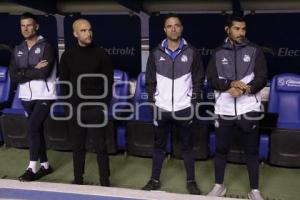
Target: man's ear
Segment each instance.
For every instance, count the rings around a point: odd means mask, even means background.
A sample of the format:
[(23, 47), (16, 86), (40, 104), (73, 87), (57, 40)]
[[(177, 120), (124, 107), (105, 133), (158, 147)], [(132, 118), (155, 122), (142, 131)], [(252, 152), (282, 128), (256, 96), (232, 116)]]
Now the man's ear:
[(76, 32), (77, 31), (73, 31), (74, 38), (75, 36), (77, 39), (78, 36)]
[(39, 29), (39, 24), (36, 24), (35, 30), (38, 31)]
[(224, 29), (227, 34), (229, 33), (229, 27), (227, 26), (226, 25)]

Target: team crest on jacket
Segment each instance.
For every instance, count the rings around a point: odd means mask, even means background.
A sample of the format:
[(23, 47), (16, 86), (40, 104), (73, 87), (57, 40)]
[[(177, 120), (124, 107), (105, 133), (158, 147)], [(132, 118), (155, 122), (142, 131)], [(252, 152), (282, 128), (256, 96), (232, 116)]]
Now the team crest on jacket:
[(250, 62), (251, 59), (249, 55), (244, 55), (243, 60), (245, 62)]
[(40, 54), (41, 53), (41, 49), (39, 47), (35, 49), (35, 54)]
[(188, 61), (188, 57), (186, 55), (182, 55), (181, 58), (182, 63), (183, 62), (187, 62)]
[(165, 61), (165, 58), (161, 56), (159, 60), (160, 61)]

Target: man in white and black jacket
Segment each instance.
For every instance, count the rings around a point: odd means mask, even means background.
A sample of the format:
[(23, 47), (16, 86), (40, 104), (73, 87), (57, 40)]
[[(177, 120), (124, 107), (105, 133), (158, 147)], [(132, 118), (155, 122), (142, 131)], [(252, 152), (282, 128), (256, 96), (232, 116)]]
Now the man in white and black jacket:
[[(52, 172), (52, 169), (48, 162), (46, 151), (46, 146), (43, 131), (43, 124), (45, 120), (49, 115), (51, 105), (56, 98), (56, 87), (55, 82), (56, 78), (55, 57), (54, 50), (45, 38), (37, 34), (39, 26), (36, 16), (30, 13), (23, 13), (20, 18), (20, 23), (22, 35), (26, 39), (21, 44), (16, 46), (13, 52), (9, 70), (10, 70), (10, 76), (13, 82), (19, 85), (19, 97), (21, 100), (27, 116), (29, 125), (29, 141), (30, 161), (28, 166), (24, 173), (19, 178), (20, 181), (33, 181)], [(37, 162), (40, 161), (41, 167), (37, 171)]]
[(230, 141), (232, 137), (234, 128), (236, 128), (242, 133), (242, 139), (246, 157), (246, 162), (249, 175), (251, 190), (248, 195), (250, 199), (264, 199), (258, 189), (259, 181), (259, 163), (258, 152), (259, 148), (258, 117), (261, 110), (261, 91), (265, 86), (267, 82), (267, 69), (265, 57), (261, 49), (256, 45), (248, 41), (245, 36), (246, 32), (246, 23), (243, 17), (233, 15), (228, 17), (225, 28), (225, 30), (228, 36), (225, 40), (223, 44), (214, 51), (208, 67), (208, 82), (215, 91), (215, 113), (218, 117), (215, 121), (216, 135), (215, 173), (215, 185), (212, 191), (207, 195), (212, 196), (224, 196), (226, 192), (226, 188), (223, 184), (224, 175), (227, 157), (230, 147)]
[(195, 180), (195, 174), (193, 146), (192, 135), (190, 129), (195, 103), (200, 100), (202, 87), (204, 80), (204, 71), (201, 57), (198, 51), (189, 44), (181, 36), (183, 28), (180, 18), (174, 14), (170, 14), (165, 18), (164, 25), (164, 30), (167, 37), (161, 44), (152, 51), (148, 59), (146, 74), (146, 87), (149, 97), (149, 101), (154, 103), (158, 112), (155, 117), (154, 124), (155, 129), (154, 147), (152, 163), (152, 175), (150, 181), (141, 189), (146, 190), (156, 190), (160, 188), (160, 183), (159, 179), (164, 158), (166, 145), (169, 131), (168, 129), (170, 124), (176, 125), (179, 130), (182, 145), (181, 146), (182, 153), (187, 176), (187, 188), (190, 194), (201, 194)]

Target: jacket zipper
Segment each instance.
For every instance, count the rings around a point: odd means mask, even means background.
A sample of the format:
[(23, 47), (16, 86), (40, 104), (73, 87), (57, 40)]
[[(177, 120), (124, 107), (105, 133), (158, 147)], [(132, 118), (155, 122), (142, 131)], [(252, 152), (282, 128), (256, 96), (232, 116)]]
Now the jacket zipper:
[(172, 60), (172, 113), (174, 110), (174, 71), (175, 59), (177, 56)]
[[(235, 80), (237, 80), (237, 67), (236, 64), (237, 66), (236, 61), (237, 63), (236, 47), (237, 46), (233, 45), (234, 49), (234, 61), (235, 75)], [(237, 116), (237, 97), (234, 97), (234, 102), (235, 112), (235, 116)]]
[[(34, 46), (38, 44), (38, 41), (29, 49), (28, 54), (28, 61), (27, 62), (29, 66), (29, 53)], [(48, 85), (46, 77), (44, 80), (46, 87), (47, 91), (50, 92), (49, 86)], [(31, 91), (31, 88), (30, 89)]]
[[(175, 69), (174, 71), (175, 65), (175, 61), (177, 57), (181, 54), (183, 54), (181, 53), (187, 49), (185, 48), (184, 48), (175, 56), (174, 60), (172, 57), (172, 113), (174, 110), (174, 75), (175, 73), (174, 74)], [(165, 51), (161, 50), (166, 54), (168, 55), (166, 56), (169, 56)]]
[[(29, 49), (28, 49), (27, 54), (27, 69), (29, 66), (29, 60), (30, 52), (32, 49), (32, 48), (34, 45)], [(32, 92), (30, 82), (29, 80), (28, 85), (30, 92), (30, 102), (32, 99)], [(25, 74), (24, 72), (23, 77)], [(28, 48), (28, 46), (26, 47)]]
[(174, 59), (172, 59), (172, 112), (174, 112), (174, 82), (175, 66), (175, 61), (177, 57), (181, 54), (182, 54), (182, 52), (186, 49), (184, 48), (181, 50), (180, 51), (178, 54), (177, 53)]
[(254, 96), (256, 100), (257, 104), (259, 102), (256, 96), (256, 94), (254, 94)]

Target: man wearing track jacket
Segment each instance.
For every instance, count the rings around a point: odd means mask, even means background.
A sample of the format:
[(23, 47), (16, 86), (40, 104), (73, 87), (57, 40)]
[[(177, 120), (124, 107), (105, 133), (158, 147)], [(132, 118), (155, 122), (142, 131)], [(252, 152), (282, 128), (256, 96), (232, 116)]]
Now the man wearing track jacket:
[(204, 80), (204, 71), (201, 57), (197, 50), (190, 45), (181, 36), (183, 28), (180, 18), (174, 14), (170, 14), (165, 18), (164, 25), (164, 30), (167, 38), (160, 43), (151, 53), (148, 59), (146, 74), (146, 87), (150, 102), (154, 103), (156, 108), (154, 124), (155, 135), (154, 140), (154, 147), (152, 163), (152, 175), (150, 181), (141, 189), (146, 190), (156, 190), (160, 188), (160, 183), (159, 179), (164, 158), (166, 145), (169, 131), (169, 125), (174, 124), (179, 129), (182, 146), (182, 153), (187, 176), (187, 190), (192, 194), (199, 194), (201, 193), (195, 181), (193, 145), (192, 136), (189, 127), (192, 121), (193, 112), (195, 103), (200, 100), (201, 92)]
[[(29, 147), (30, 157), (28, 166), (24, 173), (19, 178), (20, 181), (33, 181), (53, 172), (53, 170), (48, 161), (46, 150), (46, 145), (43, 130), (43, 123), (49, 115), (51, 105), (57, 97), (56, 92), (56, 73), (54, 49), (46, 39), (37, 34), (39, 27), (37, 17), (31, 13), (23, 13), (20, 18), (20, 22), (21, 32), (25, 40), (21, 44), (16, 46), (13, 52), (9, 70), (12, 82), (19, 85), (19, 97), (25, 110), (26, 116), (28, 118), (29, 130)], [(38, 161), (40, 161), (40, 167), (38, 170)]]
[(208, 68), (208, 82), (215, 91), (215, 113), (217, 117), (215, 121), (216, 135), (215, 173), (215, 186), (208, 195), (211, 196), (224, 196), (226, 192), (223, 182), (227, 157), (234, 128), (237, 128), (242, 135), (242, 139), (246, 157), (246, 162), (249, 175), (251, 191), (248, 194), (249, 199), (258, 200), (264, 199), (258, 189), (259, 181), (259, 166), (258, 153), (259, 143), (258, 122), (261, 105), (261, 91), (265, 86), (267, 82), (267, 68), (265, 58), (261, 49), (256, 45), (247, 40), (245, 36), (246, 32), (246, 23), (243, 17), (235, 16), (229, 16), (225, 28), (225, 30), (228, 36), (222, 45), (215, 50), (210, 61)]

